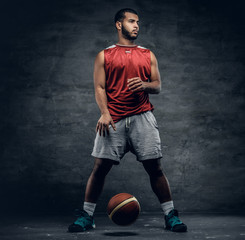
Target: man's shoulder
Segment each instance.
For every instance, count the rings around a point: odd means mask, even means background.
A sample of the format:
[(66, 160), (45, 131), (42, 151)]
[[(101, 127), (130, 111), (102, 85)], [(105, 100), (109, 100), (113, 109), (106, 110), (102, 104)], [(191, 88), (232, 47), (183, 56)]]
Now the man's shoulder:
[(115, 43), (114, 45), (112, 45), (108, 47), (105, 48), (105, 50), (115, 48), (116, 47)]
[(142, 52), (140, 53), (147, 56), (149, 56), (151, 51), (149, 51), (151, 50), (147, 48), (142, 46), (137, 46), (137, 48), (138, 52)]
[(115, 43), (114, 45), (112, 45), (108, 47), (107, 47), (103, 50), (104, 54), (108, 55), (106, 54), (112, 54), (110, 53), (115, 52), (116, 48), (116, 47)]
[(151, 52), (150, 49), (146, 48), (147, 47), (140, 46), (138, 45), (137, 47), (138, 51), (142, 52), (144, 54), (149, 54)]
[(150, 50), (146, 48), (147, 47), (139, 46), (138, 44), (137, 48), (146, 50)]

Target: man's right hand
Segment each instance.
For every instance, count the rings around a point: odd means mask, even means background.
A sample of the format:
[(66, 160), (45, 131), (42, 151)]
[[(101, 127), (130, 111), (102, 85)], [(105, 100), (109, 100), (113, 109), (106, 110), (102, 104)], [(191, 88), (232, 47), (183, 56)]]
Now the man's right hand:
[(100, 131), (99, 132), (100, 137), (102, 134), (105, 138), (105, 133), (106, 131), (109, 136), (109, 126), (111, 125), (114, 131), (116, 131), (116, 127), (112, 118), (110, 114), (108, 113), (104, 114), (103, 113), (98, 121), (96, 128), (96, 132)]

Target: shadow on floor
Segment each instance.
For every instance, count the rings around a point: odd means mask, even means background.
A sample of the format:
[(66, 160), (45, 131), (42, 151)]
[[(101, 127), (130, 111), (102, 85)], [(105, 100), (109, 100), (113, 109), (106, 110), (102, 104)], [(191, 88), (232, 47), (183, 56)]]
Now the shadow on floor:
[(109, 232), (102, 234), (106, 236), (119, 237), (124, 237), (135, 236), (139, 235), (138, 233), (134, 232), (129, 232), (125, 231), (127, 232)]

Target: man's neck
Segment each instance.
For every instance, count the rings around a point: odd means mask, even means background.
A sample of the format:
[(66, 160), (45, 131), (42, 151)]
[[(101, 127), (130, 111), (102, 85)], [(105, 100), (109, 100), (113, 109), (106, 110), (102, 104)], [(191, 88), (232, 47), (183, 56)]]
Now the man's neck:
[(125, 47), (131, 47), (132, 48), (138, 46), (136, 45), (129, 45), (121, 44), (117, 43), (116, 45), (118, 46)]
[(120, 45), (134, 46), (137, 45), (133, 42), (135, 41), (131, 41), (127, 39), (122, 38), (120, 39), (119, 40), (117, 44)]

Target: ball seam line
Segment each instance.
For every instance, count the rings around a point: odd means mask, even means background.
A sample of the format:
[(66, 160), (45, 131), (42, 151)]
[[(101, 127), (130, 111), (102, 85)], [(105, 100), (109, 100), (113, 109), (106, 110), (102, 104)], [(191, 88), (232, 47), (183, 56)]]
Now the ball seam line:
[(131, 197), (131, 198), (125, 200), (115, 207), (111, 213), (110, 212), (109, 217), (112, 221), (112, 218), (115, 212), (122, 207), (128, 203), (133, 201), (137, 201), (138, 202), (136, 198), (135, 197)]

